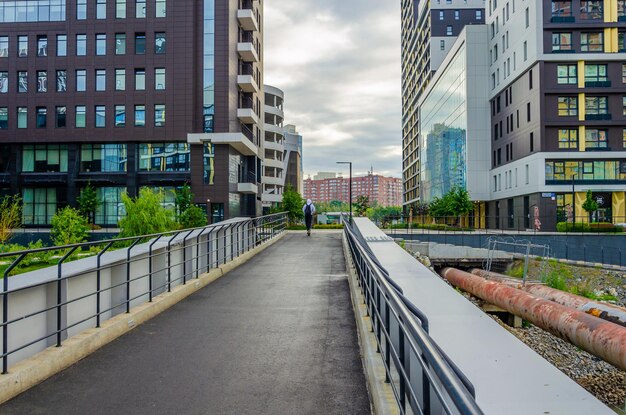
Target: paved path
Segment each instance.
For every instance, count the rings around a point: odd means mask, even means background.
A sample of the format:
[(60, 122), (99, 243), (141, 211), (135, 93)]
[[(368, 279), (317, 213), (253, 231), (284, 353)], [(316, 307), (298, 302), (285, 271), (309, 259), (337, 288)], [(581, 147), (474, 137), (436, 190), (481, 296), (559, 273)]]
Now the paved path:
[(263, 253), (170, 309), (61, 373), (0, 407), (0, 414), (267, 414), (370, 414), (370, 408), (358, 345), (339, 233), (324, 232), (308, 237), (303, 233), (290, 233)]

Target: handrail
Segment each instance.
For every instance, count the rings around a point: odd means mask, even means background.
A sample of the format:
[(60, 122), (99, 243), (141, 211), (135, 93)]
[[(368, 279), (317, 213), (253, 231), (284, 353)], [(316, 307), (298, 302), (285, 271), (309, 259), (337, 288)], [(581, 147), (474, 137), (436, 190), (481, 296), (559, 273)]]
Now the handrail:
[[(152, 301), (155, 295), (171, 290), (175, 285), (183, 285), (195, 276), (209, 271), (282, 233), (286, 229), (287, 214), (283, 212), (256, 218), (243, 218), (202, 227), (170, 231), (163, 233), (26, 250), (0, 254), (0, 258), (15, 257), (5, 271), (0, 294), (3, 313), (0, 328), (2, 335), (2, 373), (7, 373), (9, 368), (9, 357), (19, 352), (20, 359), (27, 357), (48, 346), (53, 338), (56, 346), (61, 346), (67, 336), (85, 328), (100, 328), (102, 321), (124, 312), (141, 303)], [(30, 254), (44, 253), (50, 251), (62, 252), (62, 257), (54, 267), (56, 277), (44, 275), (40, 278), (31, 276), (23, 283), (19, 283), (21, 275), (8, 276)], [(29, 290), (46, 290), (51, 287), (56, 296), (52, 303), (26, 302), (17, 307), (11, 301), (15, 294), (26, 296)], [(101, 248), (90, 258), (93, 262), (82, 262), (82, 267), (66, 267), (74, 253), (82, 249), (95, 246)], [(28, 326), (30, 319), (46, 320), (46, 317), (55, 317), (43, 326), (36, 324)], [(120, 251), (107, 251), (118, 242), (125, 243)], [(264, 230), (262, 238), (258, 238), (260, 225)], [(33, 295), (38, 298), (40, 291), (33, 291)], [(72, 281), (78, 282), (71, 287)]]
[[(354, 231), (351, 225), (346, 224), (344, 228), (368, 311), (372, 322), (372, 331), (375, 333), (379, 351), (384, 353), (384, 361), (387, 380), (391, 382), (392, 388), (401, 413), (406, 413), (408, 404), (414, 413), (431, 413), (431, 410), (439, 409), (448, 414), (478, 415), (483, 413), (476, 403), (474, 387), (467, 378), (445, 354), (428, 334), (428, 319), (391, 281), (388, 273), (376, 259), (367, 245)], [(414, 368), (410, 369), (406, 362), (407, 344), (409, 355), (414, 357), (420, 363), (422, 375), (421, 380), (411, 379), (411, 375), (416, 373)], [(394, 331), (389, 323), (392, 315), (395, 319)], [(414, 382), (421, 382), (422, 390), (414, 388)], [(393, 368), (397, 374), (397, 382), (393, 381)]]

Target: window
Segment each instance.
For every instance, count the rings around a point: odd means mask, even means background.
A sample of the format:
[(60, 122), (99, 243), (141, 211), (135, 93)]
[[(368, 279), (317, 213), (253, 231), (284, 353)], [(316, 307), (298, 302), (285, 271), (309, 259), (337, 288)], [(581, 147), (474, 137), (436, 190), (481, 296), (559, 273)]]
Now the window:
[(115, 89), (119, 91), (124, 91), (125, 89), (126, 77), (126, 73), (125, 69), (116, 69), (115, 72)]
[(156, 18), (162, 18), (166, 17), (166, 0), (156, 0), (156, 7), (155, 14)]
[(135, 105), (135, 126), (145, 127), (145, 105)]
[(126, 172), (127, 148), (126, 144), (81, 144), (80, 167), (80, 172)]
[(46, 128), (47, 120), (47, 108), (45, 107), (37, 107), (36, 110), (36, 128)]
[(115, 38), (116, 39), (115, 46), (115, 54), (118, 55), (124, 55), (126, 52), (126, 34), (124, 33), (116, 33)]
[(608, 81), (607, 72), (607, 64), (602, 64), (598, 65), (596, 64), (585, 64), (585, 82), (604, 82)]
[(8, 93), (8, 85), (9, 81), (8, 72), (6, 71), (0, 71), (0, 93)]
[(525, 27), (528, 28), (529, 26), (529, 8), (526, 8), (525, 11)]
[(75, 109), (75, 127), (78, 128), (85, 128), (86, 126), (86, 107), (84, 106), (76, 106)]
[(127, 18), (126, 17), (126, 0), (116, 0), (116, 18), (121, 19)]
[(81, 92), (86, 91), (86, 70), (82, 69), (78, 69), (80, 70), (76, 70), (76, 90), (77, 92)]
[(585, 129), (585, 142), (586, 148), (607, 148), (607, 134), (608, 136), (607, 130), (593, 129)]
[(531, 103), (529, 103), (531, 102), (527, 103), (527, 122), (530, 122), (531, 120)]
[(608, 97), (604, 96), (585, 96), (585, 107), (586, 115), (599, 115), (608, 114)]
[(28, 73), (25, 71), (19, 71), (18, 74), (18, 93), (26, 93), (28, 89)]
[(580, 5), (581, 3), (580, 10), (580, 15), (581, 19), (603, 19), (603, 0), (595, 0), (589, 1), (581, 0)]
[(440, 40), (440, 50), (445, 50), (445, 40)]
[(66, 56), (67, 54), (67, 35), (57, 35), (56, 50), (56, 55), (59, 56)]
[(158, 54), (162, 54), (166, 53), (166, 34), (163, 32), (159, 32), (155, 33), (155, 53)]
[(531, 132), (529, 137), (530, 151), (531, 152), (535, 151), (534, 150), (534, 133)]
[(20, 129), (24, 129), (28, 127), (27, 118), (28, 120), (28, 111), (27, 107), (18, 107), (17, 110), (17, 128)]
[(64, 106), (57, 106), (55, 110), (55, 124), (56, 128), (65, 128), (66, 126), (66, 107)]
[(623, 96), (623, 115), (625, 115), (626, 117), (626, 96)]
[(101, 56), (106, 55), (106, 34), (96, 34), (96, 55), (97, 55)]
[(622, 138), (623, 142), (622, 144), (624, 149), (626, 149), (626, 129), (623, 129), (623, 133)]
[(116, 105), (115, 108), (115, 127), (123, 127), (126, 125), (125, 121), (126, 119), (125, 106), (123, 105)]
[(166, 113), (164, 104), (156, 104), (154, 107), (154, 126), (157, 127), (161, 127), (165, 126), (166, 119), (165, 116)]
[(145, 143), (138, 144), (139, 152), (138, 156), (139, 160), (139, 171), (190, 171), (190, 146), (186, 143)]
[(67, 90), (67, 71), (65, 70), (57, 70), (56, 73), (56, 91), (59, 92), (66, 92)]
[(135, 90), (145, 90), (145, 69), (140, 68), (142, 69), (135, 69)]
[(87, 0), (77, 0), (76, 4), (77, 16), (76, 15), (77, 20), (85, 20), (87, 17)]
[(106, 0), (96, 0), (96, 19), (106, 19)]
[(0, 107), (0, 129), (7, 129), (8, 127), (8, 108), (6, 107)]
[(444, 12), (443, 10), (439, 10), (439, 20), (442, 21), (444, 20)]
[(581, 33), (581, 51), (586, 52), (603, 52), (604, 48), (603, 39), (603, 32), (591, 32), (587, 33)]
[(37, 92), (47, 92), (47, 71), (37, 71)]
[(571, 0), (567, 1), (560, 1), (552, 0), (552, 17), (568, 17), (572, 16), (572, 4)]
[(106, 89), (106, 70), (102, 69), (98, 69), (100, 70), (96, 70), (96, 91), (105, 91)]
[(568, 51), (572, 50), (572, 42), (571, 40), (572, 36), (572, 32), (565, 32), (561, 33), (552, 33), (552, 51)]
[(106, 123), (106, 111), (105, 106), (95, 106), (95, 127), (98, 128), (104, 128)]
[(28, 55), (28, 36), (18, 36), (18, 57), (27, 57)]
[(446, 28), (446, 35), (448, 36), (452, 36), (453, 32), (452, 30), (452, 26), (451, 25), (447, 25)]
[(475, 20), (482, 20), (482, 10), (476, 10), (475, 13)]
[(48, 55), (48, 43), (47, 36), (37, 36), (37, 56), (43, 57)]
[(0, 36), (0, 58), (4, 58), (8, 57), (9, 49), (9, 40), (8, 36)]
[(47, 225), (51, 223), (51, 220), (57, 210), (57, 196), (55, 188), (23, 188), (23, 212), (22, 216), (24, 225)]
[(215, 172), (214, 161), (214, 145), (210, 142), (205, 141), (203, 148), (203, 170), (204, 184), (213, 185), (214, 183), (214, 176)]
[(145, 18), (146, 16), (146, 0), (136, 0), (136, 18)]
[(626, 83), (626, 64), (622, 64), (622, 83)]
[(79, 56), (86, 56), (87, 52), (87, 48), (86, 45), (87, 41), (86, 36), (85, 34), (77, 34), (76, 37), (76, 55)]
[(155, 90), (165, 90), (166, 81), (165, 74), (165, 68), (156, 68), (155, 71)]
[(573, 85), (577, 84), (577, 64), (565, 64), (563, 65), (557, 65), (557, 84), (566, 84)]
[(533, 73), (532, 69), (531, 69), (528, 74), (529, 74), (529, 90), (532, 90), (533, 88)]
[(117, 225), (120, 219), (126, 216), (124, 205), (122, 201), (122, 195), (127, 192), (125, 187), (97, 187), (96, 192), (97, 200), (102, 201), (97, 206), (95, 214), (94, 222), (99, 225)]
[(573, 96), (567, 96), (563, 97), (558, 97), (558, 116), (575, 116), (578, 114), (577, 109), (577, 97)]
[(526, 61), (527, 59), (527, 41), (524, 41), (523, 46), (523, 60)]
[(454, 18), (455, 20), (459, 20), (460, 18), (460, 11), (458, 10), (454, 10)]
[(576, 149), (578, 146), (578, 139), (577, 135), (579, 130), (573, 129), (558, 129), (558, 149)]
[(145, 54), (146, 44), (146, 38), (145, 33), (135, 33), (135, 54)]

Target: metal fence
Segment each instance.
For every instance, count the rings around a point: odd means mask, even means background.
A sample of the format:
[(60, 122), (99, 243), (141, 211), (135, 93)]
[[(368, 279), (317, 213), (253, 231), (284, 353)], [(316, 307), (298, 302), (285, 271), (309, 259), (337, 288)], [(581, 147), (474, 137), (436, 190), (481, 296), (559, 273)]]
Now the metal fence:
[(445, 354), (428, 334), (429, 326), (427, 317), (403, 295), (402, 289), (392, 280), (365, 243), (345, 220), (344, 230), (358, 277), (358, 281), (365, 299), (367, 315), (371, 317), (371, 329), (375, 336), (378, 350), (385, 365), (386, 381), (390, 383), (401, 414), (483, 414), (475, 400), (475, 393), (473, 385)]
[[(242, 255), (263, 242), (273, 238), (285, 230), (287, 221), (286, 212), (250, 219), (236, 219), (200, 228), (181, 230), (145, 236), (98, 241), (0, 254), (0, 262), (12, 261), (4, 273), (0, 296), (2, 303), (2, 373), (7, 374), (10, 365), (54, 345), (60, 348), (63, 340), (89, 328), (99, 328), (102, 322), (118, 314), (130, 312), (131, 308), (146, 302), (152, 302), (154, 297), (198, 277), (202, 274)], [(29, 257), (52, 254), (58, 259), (57, 265), (33, 272), (11, 276), (18, 266)], [(88, 251), (94, 255), (82, 259), (76, 254)]]

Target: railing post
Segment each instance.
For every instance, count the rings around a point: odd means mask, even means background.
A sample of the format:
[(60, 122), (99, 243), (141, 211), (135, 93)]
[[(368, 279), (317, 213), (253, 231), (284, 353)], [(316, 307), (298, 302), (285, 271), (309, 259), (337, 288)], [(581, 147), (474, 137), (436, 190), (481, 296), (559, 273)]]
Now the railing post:
[(141, 238), (137, 238), (131, 245), (127, 250), (126, 274), (126, 313), (130, 313), (130, 268), (131, 270), (130, 263), (131, 265), (130, 258), (130, 253), (133, 247), (137, 245), (140, 242)]
[(207, 229), (205, 226), (200, 232), (196, 238), (196, 268), (195, 266), (196, 274), (196, 279), (200, 278), (199, 277), (200, 261), (200, 238), (202, 235)]
[(8, 303), (8, 290), (9, 292), (8, 284), (8, 280), (10, 272), (20, 263), (27, 254), (23, 252), (16, 260), (12, 262), (10, 266), (5, 270), (3, 278), (3, 347), (3, 369), (2, 374), (8, 373)]
[(62, 339), (62, 332), (61, 328), (62, 324), (62, 283), (62, 265), (65, 260), (78, 248), (75, 246), (68, 251), (59, 261), (57, 267), (57, 301), (56, 310), (57, 333), (56, 331), (57, 342), (56, 347), (61, 347)]
[[(186, 257), (186, 241), (189, 236), (195, 231), (191, 230), (184, 236), (182, 244), (183, 258), (182, 264), (183, 280), (183, 285), (186, 285), (186, 274), (187, 276), (186, 270), (186, 266), (187, 262)], [(193, 264), (193, 258), (192, 260), (192, 266)]]
[(168, 292), (171, 292), (171, 244), (174, 239), (180, 234), (180, 232), (176, 232), (170, 238), (167, 245), (167, 251), (168, 267), (167, 280)]
[(152, 263), (153, 257), (153, 247), (156, 242), (164, 235), (160, 234), (149, 246), (149, 302), (152, 302), (153, 298), (153, 267)]
[(96, 327), (100, 329), (101, 318), (100, 320), (101, 312), (101, 258), (104, 253), (112, 246), (114, 242), (110, 241), (97, 255), (97, 284), (96, 307)]

